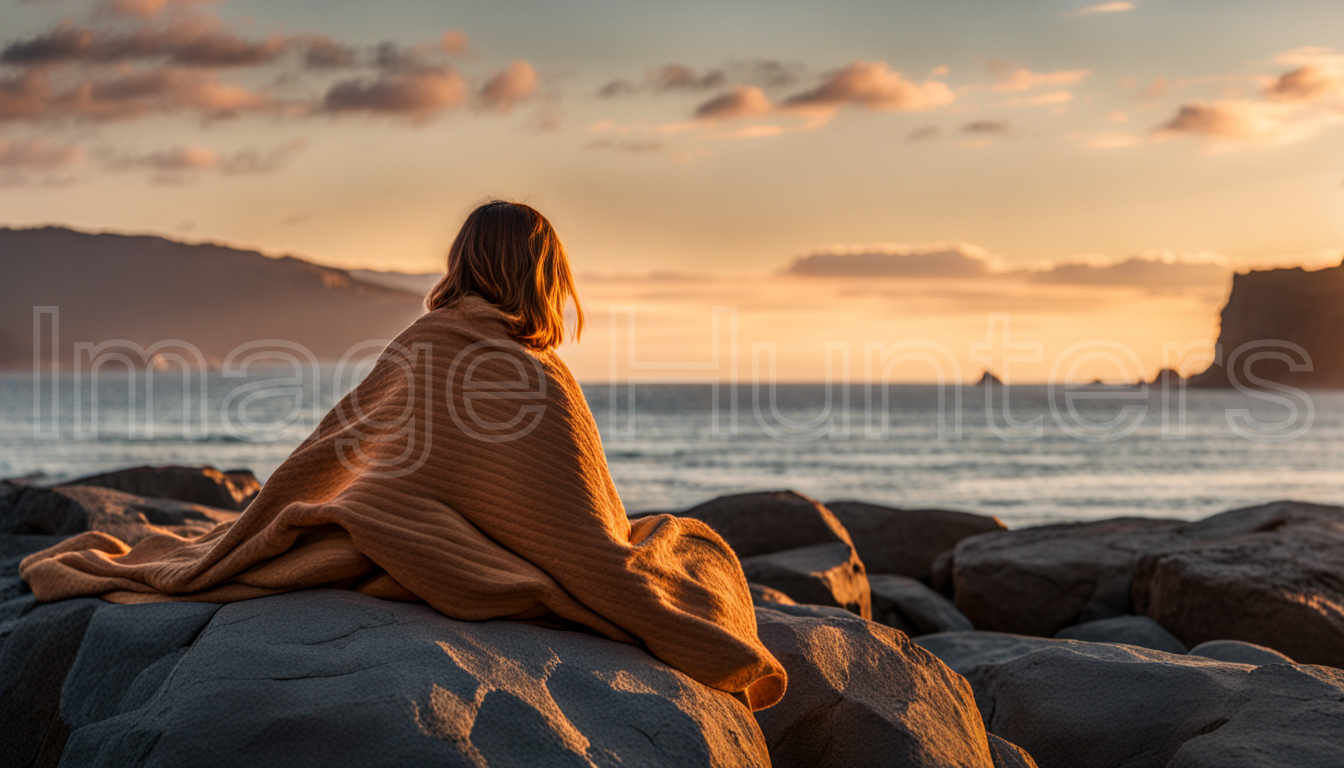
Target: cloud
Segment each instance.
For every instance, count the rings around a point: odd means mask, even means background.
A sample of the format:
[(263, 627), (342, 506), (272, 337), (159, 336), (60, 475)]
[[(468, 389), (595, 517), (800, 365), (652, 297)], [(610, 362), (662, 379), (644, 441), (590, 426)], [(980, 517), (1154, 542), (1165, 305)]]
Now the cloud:
[(322, 35), (310, 35), (305, 38), (303, 44), (305, 66), (316, 69), (324, 69), (345, 68), (355, 66), (358, 60), (358, 55), (355, 48)]
[(335, 83), (326, 93), (322, 102), (322, 110), (332, 114), (351, 113), (381, 114), (405, 117), (416, 123), (424, 122), (439, 112), (463, 103), (469, 96), (469, 89), (465, 80), (452, 68), (440, 67), (431, 69), (404, 71), (381, 75), (373, 79), (357, 78)]
[(1070, 12), (1070, 15), (1092, 15), (1117, 13), (1131, 11), (1136, 7), (1133, 2), (1116, 1), (1118, 2), (1105, 2), (1080, 8)]
[(177, 66), (215, 68), (256, 66), (273, 62), (292, 48), (298, 39), (276, 35), (261, 40), (249, 40), (224, 27), (218, 19), (203, 15), (192, 15), (173, 19), (159, 27), (144, 27), (125, 33), (79, 27), (68, 20), (47, 33), (7, 45), (0, 53), (0, 62), (19, 65), (48, 65), (80, 62), (95, 63), (148, 59), (160, 59)]
[(1029, 275), (1031, 282), (1076, 285), (1101, 285), (1137, 287), (1160, 292), (1177, 291), (1194, 288), (1222, 288), (1233, 273), (1225, 257), (1209, 254), (1182, 255), (1166, 251), (1159, 251), (1132, 256), (1117, 261), (1099, 257), (1052, 265), (1046, 269)]
[(202, 4), (208, 0), (109, 0), (100, 7), (100, 11), (113, 16), (131, 18), (147, 18), (152, 17), (166, 10), (172, 10), (183, 9)]
[(695, 113), (696, 118), (715, 119), (729, 119), (768, 114), (773, 111), (774, 106), (762, 89), (756, 86), (736, 86), (732, 90), (708, 100), (697, 107)]
[(48, 74), (39, 70), (28, 70), (13, 78), (0, 80), (0, 121), (28, 120), (35, 121), (68, 118), (104, 121), (129, 119), (157, 113), (192, 111), (211, 118), (231, 117), (244, 112), (271, 110), (277, 106), (273, 100), (242, 87), (219, 82), (212, 72), (169, 68), (160, 68), (105, 78), (80, 80), (59, 91), (52, 87)]
[(1073, 101), (1073, 94), (1068, 91), (1058, 91), (1038, 94), (1028, 97), (1014, 98), (1009, 101), (1010, 106), (1055, 106)]
[(517, 105), (528, 100), (537, 92), (538, 77), (532, 65), (525, 61), (515, 59), (507, 68), (488, 79), (479, 92), (478, 98), (481, 108), (507, 114)]
[(646, 72), (639, 84), (623, 78), (611, 80), (598, 89), (597, 94), (604, 98), (629, 96), (644, 91), (657, 93), (678, 92), (698, 92), (716, 89), (731, 85), (752, 85), (762, 88), (782, 88), (796, 83), (803, 66), (769, 59), (758, 59), (749, 61), (731, 61), (720, 67), (702, 70), (678, 63), (670, 63)]
[(0, 169), (29, 171), (34, 170), (48, 171), (66, 168), (84, 163), (86, 156), (81, 148), (73, 144), (52, 144), (40, 138), (19, 142), (10, 142), (0, 139)]
[(471, 57), (472, 51), (467, 35), (460, 30), (452, 29), (444, 33), (440, 41), (440, 45), (443, 50), (455, 56), (464, 57)]
[(906, 134), (906, 140), (912, 142), (922, 141), (931, 139), (937, 136), (939, 132), (939, 127), (930, 125), (920, 127), (912, 130)]
[(608, 138), (601, 138), (590, 143), (584, 148), (589, 149), (611, 150), (624, 153), (635, 154), (648, 154), (660, 152), (663, 148), (662, 142), (652, 139), (631, 139), (615, 140)]
[(1084, 69), (1047, 72), (1037, 72), (1024, 68), (1014, 68), (1001, 61), (991, 61), (987, 68), (996, 73), (995, 82), (990, 89), (997, 92), (1012, 92), (1029, 90), (1041, 86), (1054, 86), (1076, 84), (1088, 78), (1093, 72)]
[(1161, 76), (1156, 76), (1150, 85), (1139, 94), (1139, 99), (1145, 101), (1155, 101), (1165, 96), (1170, 90), (1170, 85), (1167, 79)]
[(306, 140), (295, 140), (264, 151), (256, 148), (246, 148), (227, 154), (221, 154), (208, 147), (196, 145), (183, 145), (146, 153), (124, 153), (106, 158), (103, 166), (111, 170), (132, 170), (143, 169), (156, 172), (155, 180), (178, 183), (191, 180), (196, 172), (215, 171), (228, 175), (243, 175), (271, 173), (281, 169), (291, 157), (306, 147)]
[(978, 120), (961, 125), (958, 130), (963, 133), (982, 135), (1009, 135), (1011, 132), (1011, 127), (1009, 123), (1005, 121)]
[(1001, 270), (1000, 258), (975, 245), (934, 243), (925, 245), (890, 244), (871, 246), (839, 246), (798, 257), (785, 270), (785, 274), (812, 277), (985, 278)]
[(1157, 129), (1159, 138), (1184, 134), (1199, 136), (1211, 141), (1210, 148), (1224, 151), (1248, 145), (1284, 145), (1312, 138), (1328, 126), (1344, 123), (1344, 55), (1328, 49), (1311, 48), (1290, 51), (1276, 58), (1276, 62), (1294, 67), (1267, 81), (1260, 93), (1261, 99), (1237, 98), (1197, 101), (1181, 105), (1175, 115)]
[(783, 102), (783, 108), (807, 111), (832, 112), (841, 106), (852, 105), (871, 110), (928, 111), (955, 101), (955, 94), (942, 82), (933, 80), (917, 83), (904, 79), (900, 72), (891, 71), (885, 61), (856, 61), (843, 68), (826, 74), (821, 85), (813, 89), (790, 97)]

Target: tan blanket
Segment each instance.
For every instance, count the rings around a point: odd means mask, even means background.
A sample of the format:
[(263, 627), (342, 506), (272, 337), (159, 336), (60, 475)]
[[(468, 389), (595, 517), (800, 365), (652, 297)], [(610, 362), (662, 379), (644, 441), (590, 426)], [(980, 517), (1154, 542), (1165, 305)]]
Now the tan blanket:
[(116, 603), (180, 600), (229, 602), (310, 587), (340, 587), (387, 599), (422, 600), (452, 618), (546, 620), (558, 617), (585, 625), (613, 640), (642, 644), (653, 655), (708, 686), (733, 693), (755, 710), (770, 706), (784, 694), (785, 671), (760, 642), (745, 577), (730, 547), (703, 522), (663, 515), (628, 521), (610, 476), (595, 424), (577, 383), (554, 352), (532, 354), (509, 341), (505, 316), (483, 300), (468, 298), (455, 307), (428, 312), (387, 347), (369, 375), (324, 418), (319, 426), (279, 467), (240, 518), (193, 539), (155, 534), (131, 548), (105, 533), (87, 532), (24, 559), (20, 571), (39, 601), (97, 594)]

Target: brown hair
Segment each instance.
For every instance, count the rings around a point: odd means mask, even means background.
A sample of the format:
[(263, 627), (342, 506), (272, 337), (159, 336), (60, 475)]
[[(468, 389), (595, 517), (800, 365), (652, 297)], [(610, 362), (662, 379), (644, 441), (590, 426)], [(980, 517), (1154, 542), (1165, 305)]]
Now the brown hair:
[(475, 295), (496, 306), (512, 318), (514, 338), (535, 350), (545, 350), (562, 343), (565, 333), (563, 314), (567, 301), (573, 299), (577, 313), (574, 340), (579, 339), (584, 323), (584, 311), (579, 303), (565, 249), (554, 229), (544, 216), (528, 205), (494, 199), (479, 206), (468, 215), (447, 253), (447, 273), (427, 295), (425, 303), (429, 310), (451, 307), (467, 295)]

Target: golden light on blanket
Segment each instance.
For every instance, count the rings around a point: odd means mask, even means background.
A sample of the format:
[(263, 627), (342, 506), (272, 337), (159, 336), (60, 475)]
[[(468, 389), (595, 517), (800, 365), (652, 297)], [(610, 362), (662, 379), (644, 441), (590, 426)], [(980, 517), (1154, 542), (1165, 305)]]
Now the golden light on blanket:
[(613, 640), (642, 644), (651, 654), (708, 686), (735, 694), (754, 710), (770, 706), (784, 694), (785, 670), (760, 642), (745, 577), (730, 547), (702, 521), (663, 515), (629, 521), (609, 474), (597, 430), (578, 385), (553, 351), (532, 353), (509, 341), (505, 316), (483, 300), (470, 298), (423, 316), (390, 344), (366, 379), (339, 403), (277, 470), (241, 517), (193, 540), (166, 534), (149, 536), (132, 548), (106, 533), (87, 532), (24, 559), (20, 572), (42, 602), (92, 594), (120, 603), (178, 600), (229, 602), (310, 587), (339, 587), (393, 600), (422, 600), (450, 617), (467, 620), (506, 619), (577, 622)]

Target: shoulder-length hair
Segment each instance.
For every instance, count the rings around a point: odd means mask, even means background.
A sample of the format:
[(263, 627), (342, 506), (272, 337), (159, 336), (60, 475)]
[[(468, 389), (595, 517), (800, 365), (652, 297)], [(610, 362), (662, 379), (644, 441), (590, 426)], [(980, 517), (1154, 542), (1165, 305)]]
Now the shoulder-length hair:
[(425, 298), (428, 310), (450, 307), (468, 295), (475, 295), (496, 306), (512, 319), (514, 338), (535, 350), (546, 350), (562, 343), (565, 335), (564, 311), (568, 301), (573, 299), (577, 316), (573, 339), (579, 339), (584, 323), (584, 312), (579, 303), (566, 251), (550, 222), (536, 210), (525, 204), (496, 200), (480, 205), (468, 215), (447, 253), (447, 272)]

